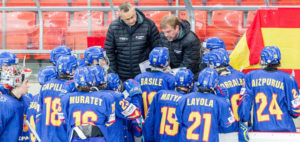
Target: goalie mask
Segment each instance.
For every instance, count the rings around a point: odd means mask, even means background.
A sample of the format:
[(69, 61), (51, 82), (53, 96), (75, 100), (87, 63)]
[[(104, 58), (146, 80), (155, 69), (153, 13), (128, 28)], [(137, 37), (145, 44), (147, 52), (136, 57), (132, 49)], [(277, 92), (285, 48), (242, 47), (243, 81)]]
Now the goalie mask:
[(20, 67), (22, 66), (16, 65), (12, 65), (14, 66), (9, 66), (5, 69), (1, 71), (1, 83), (7, 88), (11, 90), (12, 89), (18, 86), (21, 86), (24, 80), (28, 78), (32, 72), (31, 69)]

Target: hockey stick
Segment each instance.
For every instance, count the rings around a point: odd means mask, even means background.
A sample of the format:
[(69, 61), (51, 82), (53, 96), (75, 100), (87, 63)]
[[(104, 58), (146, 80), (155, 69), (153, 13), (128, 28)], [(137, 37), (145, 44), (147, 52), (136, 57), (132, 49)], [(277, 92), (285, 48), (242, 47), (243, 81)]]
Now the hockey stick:
[(29, 126), (29, 127), (31, 131), (37, 139), (39, 141), (37, 142), (41, 142), (41, 140), (36, 131), (33, 129), (28, 120), (25, 120), (26, 125)]
[[(142, 126), (143, 128), (142, 122), (143, 122), (142, 118), (143, 119), (141, 116), (138, 118), (141, 123), (139, 124), (138, 124), (141, 128), (141, 130), (143, 130)], [(144, 135), (142, 133), (142, 138), (143, 142), (145, 142)]]
[(242, 72), (244, 68), (243, 65), (242, 65), (240, 69), (240, 72)]

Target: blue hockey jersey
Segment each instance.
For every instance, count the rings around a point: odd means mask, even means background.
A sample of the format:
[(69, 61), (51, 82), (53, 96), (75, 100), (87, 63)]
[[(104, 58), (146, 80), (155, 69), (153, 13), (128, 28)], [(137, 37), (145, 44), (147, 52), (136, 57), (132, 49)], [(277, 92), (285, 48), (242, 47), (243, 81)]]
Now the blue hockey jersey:
[(148, 110), (148, 109), (152, 101), (154, 96), (156, 93), (157, 92), (161, 90), (174, 90), (175, 88), (175, 77), (171, 74), (163, 72), (145, 72), (136, 76), (135, 79), (138, 83), (140, 83), (143, 94), (142, 93), (143, 103), (143, 108), (144, 114), (143, 112), (144, 119), (147, 114)]
[(0, 94), (7, 94), (9, 91), (9, 89), (5, 88), (3, 84), (0, 84)]
[[(228, 96), (230, 101), (231, 107), (232, 110), (236, 120), (238, 120), (230, 127), (234, 127), (231, 129), (234, 131), (238, 131), (239, 128), (238, 125), (239, 118), (238, 113), (238, 102), (241, 96), (240, 93), (240, 91), (244, 84), (245, 80), (245, 75), (242, 73), (234, 69), (231, 69), (230, 72), (232, 73), (224, 75), (219, 75), (219, 81), (218, 86), (226, 88), (229, 96)], [(225, 130), (221, 130), (221, 132), (230, 132), (232, 131)]]
[(135, 125), (139, 125), (138, 124), (131, 122), (134, 120), (140, 117), (141, 117), (141, 111), (134, 105), (124, 98), (124, 95), (120, 93), (112, 93), (114, 100), (116, 103), (116, 122), (109, 127), (108, 128), (108, 133), (109, 137), (107, 140), (110, 142), (126, 142), (124, 141), (130, 142), (134, 142), (133, 132), (135, 128)]
[(176, 116), (181, 126), (180, 127), (179, 137), (180, 141), (184, 142), (193, 141), (197, 141), (218, 142), (219, 140), (218, 133), (219, 135), (219, 127), (229, 127), (235, 120), (229, 105), (224, 99), (224, 98), (213, 94), (205, 93), (194, 92), (186, 95), (180, 100), (179, 99), (178, 105), (176, 109)]
[(30, 133), (29, 128), (26, 124), (25, 121), (27, 118), (27, 114), (26, 114), (30, 105), (31, 102), (33, 98), (32, 94), (29, 93), (21, 96), (22, 97), (22, 101), (24, 108), (24, 114), (23, 129), (21, 135), (19, 137), (19, 141), (22, 142), (29, 142), (29, 135)]
[[(41, 135), (40, 130), (40, 123), (41, 125), (40, 118), (40, 108), (39, 99), (40, 95), (38, 94), (36, 95), (35, 95), (30, 103), (30, 104), (27, 110), (26, 114), (26, 118), (29, 122), (32, 127), (37, 133), (39, 136)], [(32, 131), (28, 130), (30, 131), (29, 136), (29, 141), (32, 142), (36, 142), (37, 140), (37, 139), (34, 135)]]
[[(246, 75), (245, 82), (245, 89), (243, 87), (241, 92), (244, 96), (241, 98), (240, 105), (238, 111), (240, 118), (244, 123), (250, 121), (251, 114), (250, 116), (252, 106), (253, 104), (253, 131), (284, 131), (295, 132), (296, 130), (294, 123), (291, 116), (295, 117), (299, 115), (300, 109), (299, 98), (298, 87), (295, 82), (294, 78), (288, 74), (281, 71), (275, 71), (269, 72), (261, 69), (259, 70), (251, 71)], [(294, 104), (293, 102), (299, 102)]]
[[(65, 121), (66, 119), (67, 131), (69, 138), (71, 138), (71, 134), (73, 130), (74, 127), (83, 124), (91, 124), (97, 126), (101, 131), (106, 139), (108, 138), (108, 133), (106, 127), (106, 125), (110, 125), (115, 122), (115, 103), (112, 97), (111, 96), (111, 91), (97, 91), (93, 92), (77, 92), (69, 93), (62, 98), (61, 102), (62, 106), (62, 110)], [(67, 140), (66, 138), (65, 141)]]
[(24, 110), (23, 103), (19, 100), (12, 96), (7, 94), (4, 94), (0, 96), (0, 141), (3, 142), (16, 142), (21, 134), (22, 130), (24, 115), (23, 116)]
[(173, 142), (178, 141), (179, 124), (176, 120), (175, 116), (176, 108), (178, 101), (182, 98), (184, 94), (175, 91), (169, 90), (161, 90), (155, 95), (153, 100), (150, 106), (145, 122), (143, 127), (143, 131), (144, 137), (146, 142), (158, 142), (171, 141)]
[(58, 114), (61, 110), (61, 103), (60, 105), (61, 98), (67, 91), (66, 87), (67, 87), (70, 81), (68, 80), (52, 79), (46, 83), (41, 87), (40, 94), (40, 101), (39, 101), (41, 109), (41, 140), (44, 141), (65, 141), (67, 138), (67, 133), (66, 128), (62, 125), (64, 125), (64, 122), (60, 120)]

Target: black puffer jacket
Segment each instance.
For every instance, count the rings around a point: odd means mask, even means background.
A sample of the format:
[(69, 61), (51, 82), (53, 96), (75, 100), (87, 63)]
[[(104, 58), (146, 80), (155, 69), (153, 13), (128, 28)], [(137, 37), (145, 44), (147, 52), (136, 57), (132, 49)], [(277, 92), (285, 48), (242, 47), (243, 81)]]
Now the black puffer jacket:
[(170, 60), (170, 64), (171, 68), (186, 67), (192, 71), (194, 73), (200, 72), (199, 71), (199, 65), (201, 61), (200, 54), (200, 47), (201, 49), (200, 41), (194, 32), (191, 31), (189, 22), (185, 20), (181, 20), (180, 29), (179, 33), (176, 38), (176, 39), (172, 41), (168, 41), (163, 32), (161, 32), (159, 41), (159, 45), (165, 47), (169, 48)]
[(119, 74), (120, 78), (123, 80), (136, 77), (135, 76), (140, 73), (139, 63), (143, 62), (143, 61), (147, 60), (150, 52), (156, 45), (159, 35), (158, 30), (154, 22), (147, 18), (145, 16), (142, 12), (136, 9), (137, 13), (137, 22), (134, 26), (130, 27), (126, 24), (119, 18), (113, 21), (110, 25), (106, 36), (105, 45), (105, 49), (108, 57), (110, 61), (110, 68)]

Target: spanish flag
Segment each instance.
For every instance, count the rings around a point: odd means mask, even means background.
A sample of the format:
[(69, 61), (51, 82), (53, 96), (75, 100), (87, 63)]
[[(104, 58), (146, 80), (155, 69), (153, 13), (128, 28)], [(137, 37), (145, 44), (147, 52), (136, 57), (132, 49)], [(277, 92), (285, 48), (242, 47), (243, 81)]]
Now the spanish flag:
[(230, 57), (230, 65), (234, 68), (239, 70), (243, 67), (245, 74), (251, 70), (261, 68), (259, 64), (261, 50), (266, 46), (276, 46), (280, 49), (281, 53), (281, 63), (280, 70), (284, 71), (291, 74), (293, 72), (297, 81), (300, 82), (300, 8), (266, 8), (258, 10), (253, 22), (246, 32), (242, 37), (231, 54)]

